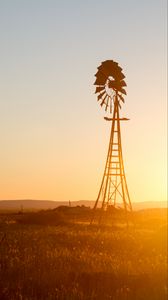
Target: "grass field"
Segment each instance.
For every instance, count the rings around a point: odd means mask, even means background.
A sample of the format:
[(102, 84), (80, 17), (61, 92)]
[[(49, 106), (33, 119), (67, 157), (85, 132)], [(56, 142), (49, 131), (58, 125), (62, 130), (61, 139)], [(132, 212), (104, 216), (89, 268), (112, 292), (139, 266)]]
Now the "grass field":
[(136, 214), (135, 219), (136, 227), (131, 226), (127, 231), (126, 227), (112, 226), (103, 226), (99, 228), (95, 225), (89, 226), (86, 219), (87, 212), (78, 214), (76, 212), (70, 216), (57, 210), (55, 211), (19, 215), (15, 214), (5, 214), (1, 215), (0, 230), (0, 299), (4, 300), (53, 299), (65, 300), (82, 299), (98, 299), (102, 300), (106, 299), (121, 300), (163, 300), (167, 299), (167, 286), (166, 269), (167, 265), (166, 248), (166, 210), (156, 210), (140, 212)]

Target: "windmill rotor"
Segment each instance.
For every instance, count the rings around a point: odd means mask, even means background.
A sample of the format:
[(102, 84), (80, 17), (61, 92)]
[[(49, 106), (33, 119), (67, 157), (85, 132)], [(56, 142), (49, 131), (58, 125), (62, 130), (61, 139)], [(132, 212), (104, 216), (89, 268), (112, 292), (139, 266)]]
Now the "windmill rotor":
[(112, 109), (114, 102), (116, 99), (116, 93), (118, 96), (118, 102), (120, 109), (121, 107), (121, 103), (120, 105), (121, 100), (124, 104), (124, 100), (123, 95), (126, 95), (126, 91), (124, 87), (127, 87), (126, 82), (122, 79), (126, 78), (122, 71), (122, 69), (118, 64), (118, 63), (112, 60), (107, 60), (103, 62), (102, 62), (100, 66), (96, 69), (99, 69), (95, 75), (96, 79), (94, 83), (96, 86), (95, 94), (99, 94), (97, 96), (97, 100), (100, 101), (100, 105), (105, 107), (105, 112), (110, 111), (108, 112), (112, 113)]

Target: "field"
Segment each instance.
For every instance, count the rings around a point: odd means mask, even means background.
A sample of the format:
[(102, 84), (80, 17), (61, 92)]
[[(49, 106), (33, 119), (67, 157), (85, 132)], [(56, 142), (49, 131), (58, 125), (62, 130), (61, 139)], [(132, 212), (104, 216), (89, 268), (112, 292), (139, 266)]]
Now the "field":
[(127, 229), (122, 222), (99, 227), (95, 225), (89, 226), (90, 210), (85, 208), (68, 209), (64, 208), (34, 213), (10, 214), (6, 212), (0, 215), (0, 299), (5, 300), (47, 299), (72, 300), (92, 299), (135, 300), (162, 300), (167, 299), (167, 286), (166, 269), (167, 265), (166, 248), (166, 209), (147, 210), (135, 213), (134, 218), (135, 226), (132, 225)]

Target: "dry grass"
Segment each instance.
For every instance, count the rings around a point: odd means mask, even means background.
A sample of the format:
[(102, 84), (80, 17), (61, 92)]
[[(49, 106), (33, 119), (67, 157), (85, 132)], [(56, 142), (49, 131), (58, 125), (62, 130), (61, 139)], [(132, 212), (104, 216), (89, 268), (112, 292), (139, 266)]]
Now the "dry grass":
[(130, 229), (130, 230), (105, 227), (99, 230), (94, 226), (90, 227), (86, 225), (72, 224), (63, 224), (56, 226), (48, 226), (24, 224), (26, 225), (7, 223), (3, 221), (0, 225), (0, 240), (3, 238), (0, 248), (0, 299), (4, 300), (49, 299), (67, 300), (98, 299), (102, 300), (106, 299), (121, 300), (162, 300), (167, 299), (166, 278), (166, 233), (161, 226), (154, 228), (138, 225), (137, 229)]

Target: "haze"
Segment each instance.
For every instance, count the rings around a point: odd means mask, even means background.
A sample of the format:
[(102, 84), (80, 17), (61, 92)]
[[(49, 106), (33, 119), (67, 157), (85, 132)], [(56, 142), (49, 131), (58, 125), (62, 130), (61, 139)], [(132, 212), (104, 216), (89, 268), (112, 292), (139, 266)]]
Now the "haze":
[(0, 176), (0, 199), (36, 199), (67, 200), (96, 199), (102, 177), (107, 152), (110, 128), (109, 123), (103, 120), (105, 113), (100, 107), (94, 94), (94, 75), (101, 61), (108, 59), (112, 59), (119, 62), (126, 76), (127, 88), (127, 96), (120, 115), (132, 119), (122, 125), (123, 156), (128, 184), (132, 202), (141, 201), (166, 201), (167, 168), (166, 157), (166, 79), (166, 0), (159, 1), (155, 0), (141, 1), (136, 0), (118, 1), (107, 0), (101, 1), (51, 1), (33, 1), (9, 0), (1, 1), (0, 8), (1, 67), (0, 72), (0, 136), (1, 140), (0, 155), (1, 159)]

